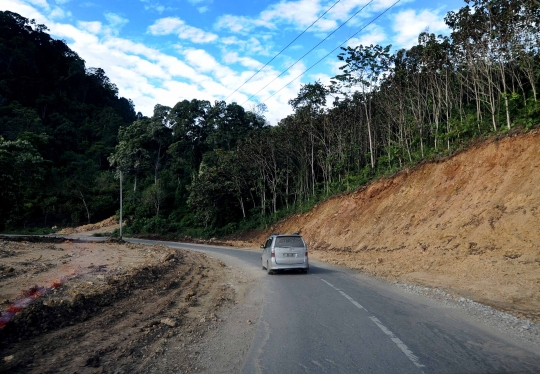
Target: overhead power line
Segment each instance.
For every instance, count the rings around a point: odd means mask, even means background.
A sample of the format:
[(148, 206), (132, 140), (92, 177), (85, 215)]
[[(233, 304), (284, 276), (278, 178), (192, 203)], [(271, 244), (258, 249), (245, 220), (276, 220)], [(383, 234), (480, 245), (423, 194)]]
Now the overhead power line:
[(397, 1), (360, 29), (346, 40), (339, 45), (304, 71), (285, 85), (264, 100), (261, 104), (264, 104), (268, 100), (299, 78), (327, 57), (333, 53), (339, 48), (354, 37), (368, 26), (374, 22), (400, 2), (402, 0), (397, 0)]
[(242, 105), (249, 101), (260, 92), (284, 74), (294, 66), (301, 60), (315, 49), (346, 24), (353, 18), (363, 10), (375, 0), (371, 0), (367, 3), (360, 9), (355, 13), (348, 19), (329, 34), (317, 44), (313, 47), (301, 57), (297, 60), (285, 70), (254, 94), (247, 99), (247, 100), (242, 103)]
[(223, 100), (225, 101), (235, 93), (242, 87), (246, 84), (261, 71), (267, 66), (276, 58), (290, 46), (299, 38), (306, 32), (317, 22), (325, 15), (336, 5), (342, 0), (338, 0), (319, 17), (310, 25), (295, 38), (269, 61), (262, 67), (250, 77), (241, 85)]

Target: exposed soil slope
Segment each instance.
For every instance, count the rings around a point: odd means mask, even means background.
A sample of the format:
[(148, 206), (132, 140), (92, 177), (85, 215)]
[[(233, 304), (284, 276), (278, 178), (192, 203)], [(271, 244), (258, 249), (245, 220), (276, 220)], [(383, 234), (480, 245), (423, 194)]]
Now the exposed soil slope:
[(205, 348), (205, 334), (221, 326), (221, 307), (233, 303), (237, 294), (231, 286), (238, 283), (236, 275), (222, 262), (192, 251), (175, 250), (159, 245), (153, 246), (125, 243), (76, 243), (71, 241), (48, 243), (14, 242), (3, 239), (0, 243), (0, 302), (0, 372), (50, 373), (63, 372), (93, 373), (108, 372), (180, 373), (196, 371), (201, 350)]
[(95, 233), (102, 233), (111, 232), (118, 228), (119, 228), (119, 224), (114, 216), (107, 219), (97, 223), (93, 224), (89, 224), (81, 226), (74, 228), (64, 228), (56, 233), (60, 235), (64, 235), (81, 234), (81, 236), (91, 236)]
[(312, 258), (346, 266), (400, 281), (435, 286), (535, 321), (540, 322), (540, 131), (536, 131), (482, 143), (443, 161), (425, 164), (391, 178), (378, 181), (349, 195), (337, 197), (320, 204), (309, 213), (292, 217), (264, 231), (246, 235), (242, 239), (254, 246), (264, 242), (267, 235), (273, 232), (286, 233), (300, 231), (310, 245)]

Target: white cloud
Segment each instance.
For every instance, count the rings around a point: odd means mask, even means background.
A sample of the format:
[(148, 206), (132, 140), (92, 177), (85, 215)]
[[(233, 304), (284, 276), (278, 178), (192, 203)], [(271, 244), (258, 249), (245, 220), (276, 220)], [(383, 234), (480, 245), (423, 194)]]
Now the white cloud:
[[(23, 16), (28, 19), (35, 19), (37, 23), (43, 23), (47, 22), (47, 18), (42, 14), (43, 13), (32, 6), (22, 2), (15, 0), (2, 0), (0, 7), (0, 9), (4, 10), (8, 10), (12, 12), (17, 13)], [(47, 3), (43, 2), (46, 6), (47, 10), (50, 9)]]
[(91, 1), (86, 1), (81, 3), (78, 5), (82, 8), (98, 8), (101, 6), (95, 2)]
[(102, 28), (102, 23), (97, 21), (90, 22), (86, 22), (80, 21), (76, 23), (79, 27), (93, 34), (98, 34), (101, 32)]
[(49, 10), (50, 8), (50, 7), (46, 0), (28, 0), (27, 2), (30, 4), (35, 5), (45, 10)]
[[(296, 28), (304, 28), (315, 20), (322, 8), (319, 0), (299, 0), (297, 1), (285, 1), (271, 5), (260, 13), (257, 17), (250, 17), (229, 15), (225, 15), (219, 18), (215, 26), (219, 29), (224, 29), (233, 32), (246, 34), (259, 27), (275, 30), (281, 25), (292, 25)], [(335, 21), (326, 19), (322, 19), (317, 23), (316, 30), (321, 30), (330, 29), (335, 27)]]
[(256, 60), (248, 57), (241, 57), (235, 52), (227, 52), (223, 57), (224, 62), (228, 64), (240, 63), (243, 66), (247, 67), (251, 69), (257, 69), (262, 68), (263, 64)]
[(215, 26), (218, 30), (225, 30), (230, 31), (236, 33), (246, 33), (255, 28), (254, 21), (247, 17), (239, 16), (227, 15), (220, 16)]
[(49, 14), (49, 17), (53, 19), (62, 19), (67, 17), (71, 17), (71, 12), (67, 11), (67, 12), (60, 8), (56, 6), (55, 6)]
[(113, 35), (117, 35), (123, 26), (127, 24), (130, 21), (114, 13), (106, 13), (104, 15), (109, 24), (107, 28), (107, 32)]
[(240, 39), (234, 35), (230, 37), (225, 37), (220, 39), (220, 41), (223, 45), (223, 52), (226, 53), (233, 48), (237, 49), (238, 51), (252, 53), (257, 53), (263, 55), (269, 55), (271, 47), (273, 43), (265, 42), (264, 45), (255, 37), (251, 37), (245, 40)]
[(180, 27), (184, 25), (183, 21), (177, 18), (172, 17), (163, 18), (158, 20), (152, 25), (148, 29), (149, 32), (154, 35), (167, 35), (172, 33), (176, 31)]
[[(319, 17), (324, 7), (319, 0), (298, 0), (300, 1), (283, 2), (271, 5), (268, 9), (262, 12), (260, 16), (260, 20), (268, 24), (277, 23), (295, 24), (300, 28), (304, 28), (308, 26)], [(313, 27), (313, 31), (326, 31), (331, 30), (337, 27), (336, 21), (325, 17), (320, 19)]]
[(216, 34), (210, 33), (195, 27), (189, 26), (181, 19), (173, 17), (166, 17), (158, 20), (148, 28), (148, 32), (154, 35), (166, 35), (176, 33), (179, 38), (189, 40), (196, 43), (206, 43), (214, 41), (219, 37)]
[(154, 10), (159, 13), (163, 13), (165, 10), (166, 9), (165, 6), (161, 5), (157, 5), (153, 6), (152, 5), (145, 7), (148, 10)]
[(343, 73), (339, 68), (343, 66), (345, 63), (342, 61), (334, 60), (330, 60), (332, 61), (327, 62), (327, 66), (329, 66), (329, 73), (332, 73), (332, 77)]
[(379, 44), (383, 44), (387, 40), (387, 36), (383, 28), (379, 26), (372, 24), (365, 29), (363, 33), (358, 36), (351, 39), (347, 42), (347, 45), (353, 47), (360, 45), (366, 46)]
[[(212, 3), (214, 1), (212, 0), (188, 0), (192, 5), (196, 6), (197, 11), (200, 13), (205, 13), (209, 11), (210, 10), (210, 6), (208, 4)], [(202, 3), (206, 3), (208, 5), (201, 5), (199, 4), (204, 4)]]
[(101, 28), (104, 33), (110, 35), (118, 35), (122, 29), (129, 21), (115, 13), (105, 13), (104, 16), (107, 21), (107, 25)]
[(413, 9), (400, 12), (395, 16), (393, 28), (396, 33), (395, 40), (400, 47), (409, 48), (417, 43), (418, 37), (419, 34), (427, 29), (431, 32), (436, 34), (441, 32), (445, 32), (449, 29), (444, 22), (443, 17), (436, 11), (424, 10), (418, 13)]
[(178, 37), (181, 39), (186, 39), (196, 43), (206, 43), (214, 41), (219, 37), (216, 34), (204, 32), (203, 30), (190, 26), (185, 25), (185, 26), (178, 30)]
[(236, 75), (236, 73), (228, 67), (220, 64), (214, 57), (204, 50), (200, 49), (191, 49), (191, 48), (184, 51), (183, 53), (186, 58), (186, 62), (193, 67), (198, 71), (204, 73), (210, 73), (219, 80)]
[[(393, 5), (396, 1), (397, 0), (376, 0), (373, 4), (372, 9), (374, 12), (378, 12), (383, 11)], [(399, 5), (403, 5), (407, 3), (415, 2), (415, 0), (401, 0), (399, 4)]]
[(310, 81), (312, 82), (319, 81), (324, 85), (329, 85), (332, 78), (332, 77), (326, 74), (318, 73), (319, 74), (314, 74), (310, 76)]
[(226, 45), (233, 45), (240, 41), (237, 37), (233, 36), (231, 37), (225, 37), (220, 39), (221, 43), (225, 44)]
[[(262, 27), (273, 30), (281, 26), (291, 27), (298, 30), (303, 30), (309, 26), (323, 14), (326, 10), (331, 9), (317, 23), (310, 28), (309, 32), (317, 33), (324, 38), (324, 34), (320, 33), (334, 30), (345, 21), (354, 16), (348, 25), (360, 24), (362, 20), (394, 4), (396, 0), (376, 0), (372, 2), (368, 0), (350, 0), (340, 2), (330, 9), (331, 5), (336, 2), (332, 0), (328, 1), (320, 0), (295, 0), (293, 1), (283, 1), (270, 5), (256, 17), (250, 17), (231, 15), (225, 15), (220, 17), (215, 25), (217, 29), (246, 34), (257, 28)], [(413, 0), (403, 0), (401, 4), (407, 2)]]
[[(57, 6), (51, 7), (46, 0), (29, 0), (25, 1), (9, 0), (2, 0), (0, 8), (19, 14), (28, 19), (35, 19), (37, 23), (44, 23), (49, 19), (61, 19), (71, 17), (71, 12), (63, 10)], [(41, 8), (40, 12), (34, 6)]]
[(170, 11), (175, 9), (171, 7), (167, 7), (163, 5), (158, 2), (156, 2), (149, 0), (141, 0), (141, 2), (145, 4), (144, 6), (145, 10), (149, 11), (147, 10), (153, 11), (160, 14), (167, 10)]

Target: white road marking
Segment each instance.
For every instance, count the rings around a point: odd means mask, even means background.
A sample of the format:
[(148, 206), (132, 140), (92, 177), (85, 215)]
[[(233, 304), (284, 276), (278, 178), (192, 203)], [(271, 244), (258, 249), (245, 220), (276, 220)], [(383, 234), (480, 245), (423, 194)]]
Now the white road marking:
[(408, 347), (377, 319), (374, 315), (368, 318), (370, 318), (384, 333), (390, 337), (390, 338), (414, 364), (418, 367), (424, 367), (425, 365), (420, 364), (419, 359), (416, 355), (414, 355), (412, 351), (410, 351)]
[[(409, 359), (414, 365), (420, 368), (425, 366), (420, 363), (418, 357), (397, 337), (385, 326), (382, 323), (379, 319), (374, 316), (370, 316), (369, 318), (386, 334)], [(320, 279), (324, 282), (331, 287), (337, 291), (354, 305), (358, 308), (367, 311), (367, 309), (365, 308), (344, 292), (333, 285), (333, 284), (321, 278)]]
[(321, 278), (320, 279), (331, 287), (338, 291), (341, 291), (329, 282)]
[(342, 291), (339, 291), (339, 293), (343, 295), (346, 298), (354, 305), (358, 307), (359, 309), (363, 309), (367, 311), (364, 307), (357, 302), (348, 295)]

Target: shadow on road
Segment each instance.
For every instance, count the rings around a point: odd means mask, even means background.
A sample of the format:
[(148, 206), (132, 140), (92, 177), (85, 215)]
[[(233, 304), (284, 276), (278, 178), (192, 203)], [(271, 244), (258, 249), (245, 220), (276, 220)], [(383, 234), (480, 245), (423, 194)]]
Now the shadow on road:
[[(310, 264), (310, 268), (307, 275), (314, 274), (318, 275), (322, 274), (333, 273), (336, 271), (330, 269), (317, 267)], [(279, 270), (273, 274), (275, 275), (273, 276), (286, 275), (291, 275), (304, 276), (307, 274), (305, 274), (299, 270), (295, 269), (291, 270)]]

